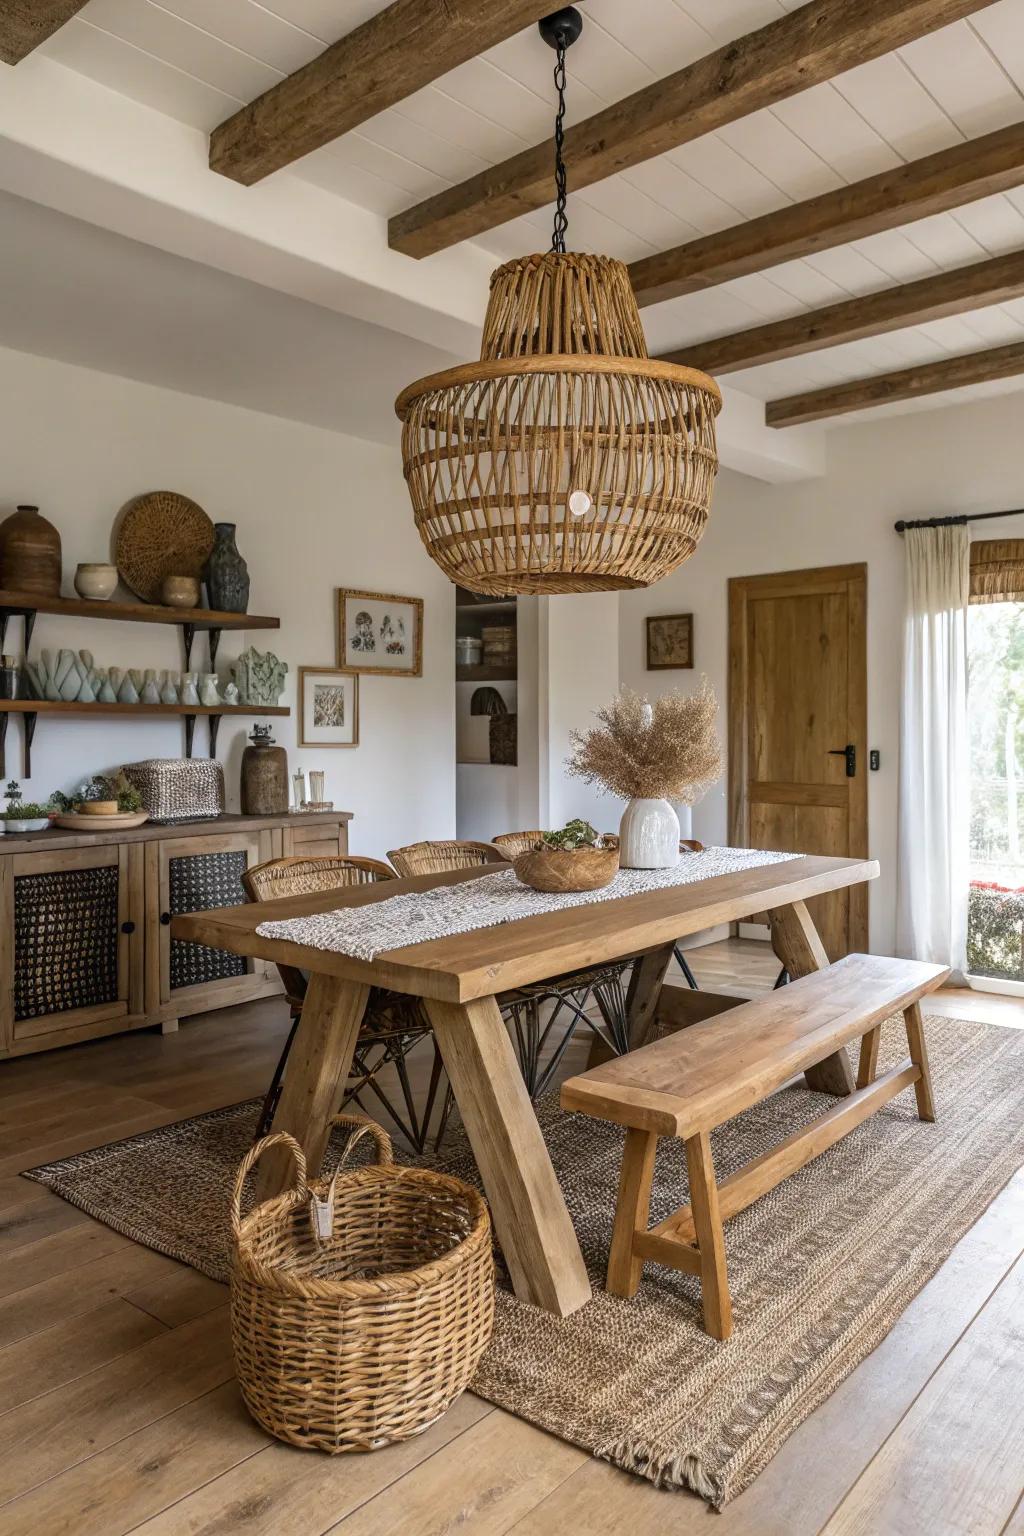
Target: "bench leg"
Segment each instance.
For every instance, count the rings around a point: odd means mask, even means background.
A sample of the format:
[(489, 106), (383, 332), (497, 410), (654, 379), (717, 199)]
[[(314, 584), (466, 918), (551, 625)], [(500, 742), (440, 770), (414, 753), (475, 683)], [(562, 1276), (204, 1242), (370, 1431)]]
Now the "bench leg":
[(642, 1273), (643, 1259), (634, 1252), (634, 1236), (647, 1230), (651, 1189), (658, 1138), (654, 1134), (637, 1129), (628, 1129), (626, 1138), (606, 1281), (609, 1293), (631, 1299), (638, 1290)]
[(686, 1139), (685, 1146), (690, 1187), (691, 1209), (700, 1257), (703, 1312), (706, 1330), (717, 1340), (726, 1340), (732, 1330), (731, 1301), (728, 1283), (723, 1229), (719, 1206), (718, 1192), (708, 1132)]
[(920, 1003), (914, 1002), (908, 1006), (904, 1012), (910, 1058), (920, 1071), (920, 1079), (914, 1084), (919, 1117), (923, 1121), (934, 1122), (936, 1118)]
[(874, 1081), (876, 1074), (880, 1040), (881, 1027), (877, 1026), (862, 1036), (857, 1079), (857, 1088), (860, 1089), (868, 1086)]

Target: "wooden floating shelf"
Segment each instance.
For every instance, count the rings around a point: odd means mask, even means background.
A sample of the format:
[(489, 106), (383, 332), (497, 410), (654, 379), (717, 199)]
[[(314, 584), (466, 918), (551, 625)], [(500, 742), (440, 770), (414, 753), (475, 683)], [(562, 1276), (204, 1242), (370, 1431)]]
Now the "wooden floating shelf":
[(481, 683), (503, 681), (517, 681), (517, 668), (506, 664), (498, 665), (481, 664), (477, 665), (466, 665), (456, 664), (456, 681), (461, 682), (472, 682)]
[(8, 720), (11, 715), (23, 716), (23, 778), (31, 778), (31, 749), (39, 716), (170, 717), (184, 718), (185, 724), (186, 757), (192, 756), (196, 716), (204, 716), (209, 718), (210, 757), (215, 757), (220, 721), (223, 716), (247, 717), (290, 716), (290, 708), (285, 706), (174, 704), (137, 704), (19, 699), (0, 701), (0, 779), (6, 775), (5, 749)]
[(111, 621), (155, 623), (169, 625), (188, 625), (197, 630), (227, 630), (276, 629), (280, 627), (280, 619), (276, 617), (213, 610), (171, 607), (138, 602), (105, 601), (74, 598), (57, 598), (0, 589), (0, 612), (22, 613), (26, 612), (103, 619)]
[(288, 716), (291, 710), (286, 706), (229, 705), (154, 704), (148, 703), (136, 704), (21, 699), (17, 700), (0, 700), (0, 713), (88, 715), (99, 714), (107, 715), (192, 716)]

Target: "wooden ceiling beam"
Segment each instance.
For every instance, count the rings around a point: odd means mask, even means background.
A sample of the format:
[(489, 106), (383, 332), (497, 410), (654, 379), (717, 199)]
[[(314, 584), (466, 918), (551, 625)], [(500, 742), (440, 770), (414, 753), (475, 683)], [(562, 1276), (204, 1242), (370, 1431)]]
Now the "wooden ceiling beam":
[(0, 61), (14, 66), (61, 27), (83, 8), (87, 0), (0, 0)]
[(1024, 183), (1024, 123), (1018, 123), (967, 142), (639, 260), (628, 267), (639, 305), (648, 305), (703, 290), (735, 278), (766, 270), (777, 264), (810, 255), (1017, 187)]
[[(570, 190), (582, 188), (672, 149), (984, 8), (991, 0), (814, 0), (725, 46), (568, 129), (564, 138)], [(389, 223), (390, 247), (419, 258), (473, 237), (553, 201), (553, 143), (549, 139), (393, 217)]]
[(872, 407), (1024, 374), (1024, 343), (1013, 343), (997, 348), (955, 356), (939, 361), (774, 400), (766, 405), (765, 423), (773, 427), (788, 427)]
[(1024, 252), (1013, 252), (898, 286), (844, 300), (833, 305), (695, 344), (663, 355), (663, 360), (681, 363), (715, 375), (757, 366), (1002, 302), (1024, 295)]
[(535, 22), (552, 9), (552, 0), (398, 0), (326, 49), (323, 53), (222, 122), (210, 135), (210, 168), (245, 185), (251, 185), (347, 132), (485, 50)]

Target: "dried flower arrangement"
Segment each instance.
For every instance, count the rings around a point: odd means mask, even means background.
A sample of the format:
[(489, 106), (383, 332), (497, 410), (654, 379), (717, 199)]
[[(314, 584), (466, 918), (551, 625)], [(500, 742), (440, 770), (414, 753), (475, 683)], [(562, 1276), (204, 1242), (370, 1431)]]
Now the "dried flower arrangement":
[(719, 704), (706, 676), (695, 693), (687, 696), (674, 691), (657, 699), (653, 706), (639, 693), (624, 689), (611, 704), (596, 713), (599, 724), (585, 732), (572, 732), (573, 751), (567, 762), (567, 772), (622, 799), (662, 799), (691, 805), (722, 775), (723, 763), (715, 726)]

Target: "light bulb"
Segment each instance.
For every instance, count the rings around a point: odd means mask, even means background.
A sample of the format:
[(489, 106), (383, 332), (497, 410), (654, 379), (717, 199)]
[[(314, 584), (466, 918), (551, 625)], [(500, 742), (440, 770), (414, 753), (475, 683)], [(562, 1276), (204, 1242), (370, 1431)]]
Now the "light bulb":
[(582, 489), (576, 489), (570, 492), (568, 499), (568, 508), (572, 517), (581, 520), (587, 518), (593, 511), (593, 500), (589, 493)]

